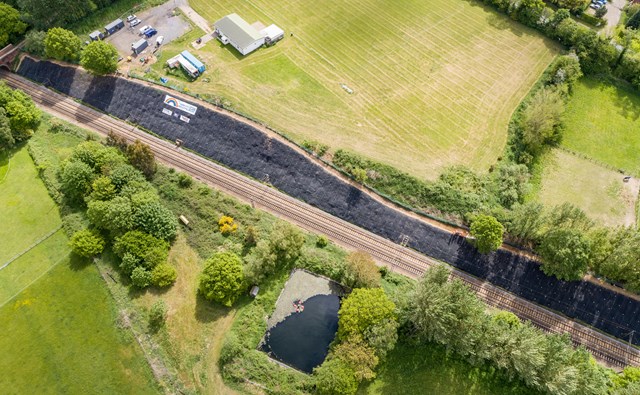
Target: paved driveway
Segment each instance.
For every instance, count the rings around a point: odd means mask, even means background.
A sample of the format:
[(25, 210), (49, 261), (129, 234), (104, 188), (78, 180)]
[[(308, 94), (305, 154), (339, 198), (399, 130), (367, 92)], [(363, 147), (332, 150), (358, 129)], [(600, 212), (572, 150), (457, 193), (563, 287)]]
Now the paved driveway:
[(608, 35), (612, 35), (620, 19), (622, 14), (622, 10), (627, 3), (627, 0), (610, 0), (608, 6), (607, 4), (608, 11), (605, 17), (607, 20), (607, 26), (603, 29), (603, 33)]
[(155, 46), (155, 39), (159, 36), (164, 36), (164, 42), (165, 44), (181, 36), (190, 30), (190, 25), (180, 16), (174, 15), (173, 10), (176, 6), (172, 0), (164, 4), (142, 12), (136, 15), (143, 21), (137, 26), (132, 29), (127, 23), (125, 28), (106, 38), (105, 40), (113, 44), (118, 50), (122, 57), (134, 56), (131, 50), (131, 44), (144, 37), (139, 34), (139, 29), (145, 25), (149, 25), (155, 28), (159, 32), (154, 36), (146, 41), (150, 42), (148, 49), (143, 52), (143, 54), (151, 52)]

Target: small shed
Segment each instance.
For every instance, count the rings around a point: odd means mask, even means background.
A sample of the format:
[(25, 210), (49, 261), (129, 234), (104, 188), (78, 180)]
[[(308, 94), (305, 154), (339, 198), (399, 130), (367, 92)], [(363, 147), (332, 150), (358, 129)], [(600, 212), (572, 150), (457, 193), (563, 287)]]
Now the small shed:
[(89, 34), (90, 39), (93, 41), (95, 41), (102, 40), (104, 37), (103, 33), (97, 30)]
[(188, 61), (197, 69), (200, 74), (204, 72), (205, 71), (205, 67), (203, 63), (199, 61), (196, 57), (186, 50), (185, 50), (180, 54)]
[(280, 28), (274, 24), (273, 24), (259, 31), (265, 38), (265, 45), (273, 45), (278, 41), (284, 38), (284, 31)]
[(116, 19), (116, 20), (105, 26), (105, 30), (108, 35), (112, 34), (124, 27), (124, 22), (120, 19)]
[(140, 40), (132, 44), (132, 51), (137, 55), (141, 53), (142, 51), (148, 47), (148, 42), (144, 39), (140, 39)]

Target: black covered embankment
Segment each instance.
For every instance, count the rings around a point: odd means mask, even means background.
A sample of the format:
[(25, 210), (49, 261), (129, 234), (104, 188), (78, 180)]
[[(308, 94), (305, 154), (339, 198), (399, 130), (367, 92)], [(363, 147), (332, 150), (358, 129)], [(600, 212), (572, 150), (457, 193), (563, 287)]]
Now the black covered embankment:
[[(640, 302), (589, 282), (564, 282), (545, 275), (540, 271), (537, 263), (527, 258), (503, 250), (487, 255), (479, 254), (463, 240), (390, 208), (382, 204), (327, 172), (304, 156), (277, 140), (269, 142), (267, 136), (255, 128), (224, 115), (200, 106), (194, 116), (163, 104), (166, 93), (128, 80), (109, 77), (93, 77), (83, 72), (48, 62), (39, 62), (26, 58), (22, 63), (18, 73), (34, 81), (43, 83), (121, 119), (134, 122), (170, 140), (181, 139), (186, 147), (225, 165), (258, 179), (264, 179), (267, 174), (271, 183), (277, 188), (312, 205), (397, 243), (403, 234), (410, 237), (409, 246), (425, 254), (446, 262), (525, 298), (582, 321), (622, 339), (628, 339), (632, 330), (640, 334)], [(162, 109), (169, 109), (191, 118), (189, 124), (164, 113)], [(634, 336), (634, 343), (640, 345), (640, 336)]]

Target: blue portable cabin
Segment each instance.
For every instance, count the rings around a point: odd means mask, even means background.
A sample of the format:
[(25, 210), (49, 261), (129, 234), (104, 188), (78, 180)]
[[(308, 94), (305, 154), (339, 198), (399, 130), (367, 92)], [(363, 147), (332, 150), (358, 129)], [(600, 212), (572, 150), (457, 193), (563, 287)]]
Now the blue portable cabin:
[(196, 68), (200, 74), (204, 72), (205, 70), (205, 65), (196, 58), (186, 50), (183, 50), (181, 54), (184, 58)]
[(124, 27), (124, 23), (121, 19), (117, 19), (104, 27), (107, 35), (110, 35), (116, 32), (120, 29)]

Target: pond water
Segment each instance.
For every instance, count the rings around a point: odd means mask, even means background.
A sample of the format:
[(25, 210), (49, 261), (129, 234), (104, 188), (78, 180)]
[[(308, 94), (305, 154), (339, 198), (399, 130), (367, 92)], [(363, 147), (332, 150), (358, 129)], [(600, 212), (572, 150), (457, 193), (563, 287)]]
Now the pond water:
[(338, 328), (338, 312), (340, 305), (340, 298), (335, 295), (316, 295), (304, 301), (304, 311), (292, 314), (269, 330), (266, 334), (262, 349), (275, 359), (304, 372), (311, 373), (314, 367), (319, 366), (324, 360), (328, 352), (328, 347), (333, 340)]

